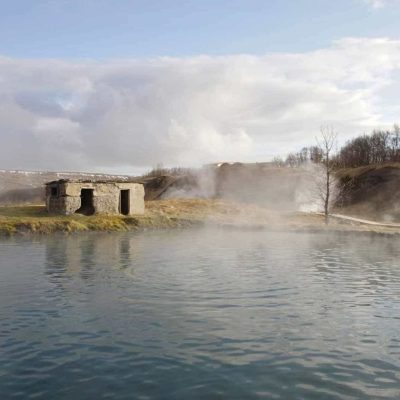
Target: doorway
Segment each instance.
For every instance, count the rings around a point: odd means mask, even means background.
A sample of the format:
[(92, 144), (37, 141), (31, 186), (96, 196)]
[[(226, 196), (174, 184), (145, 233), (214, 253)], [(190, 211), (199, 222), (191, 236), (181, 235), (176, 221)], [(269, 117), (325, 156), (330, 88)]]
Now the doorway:
[(120, 208), (120, 213), (124, 215), (129, 215), (130, 209), (130, 197), (129, 190), (120, 190), (120, 204), (119, 210)]
[(85, 215), (93, 215), (95, 211), (94, 205), (93, 202), (93, 189), (81, 189), (81, 207), (75, 212)]

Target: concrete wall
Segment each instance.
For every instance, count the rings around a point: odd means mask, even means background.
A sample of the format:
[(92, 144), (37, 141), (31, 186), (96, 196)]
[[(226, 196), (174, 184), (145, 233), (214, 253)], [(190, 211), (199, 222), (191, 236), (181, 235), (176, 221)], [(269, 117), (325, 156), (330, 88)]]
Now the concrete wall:
[[(75, 213), (81, 206), (81, 189), (93, 189), (93, 204), (95, 214), (108, 214), (112, 215), (119, 214), (120, 190), (129, 190), (130, 198), (130, 202), (129, 215), (136, 214), (144, 214), (144, 188), (142, 184), (132, 183), (124, 183), (114, 182), (102, 183), (90, 182), (86, 183), (76, 182), (57, 182), (46, 186), (46, 203), (47, 209), (50, 213), (67, 215)], [(52, 187), (57, 187), (58, 196), (52, 196), (51, 191)]]

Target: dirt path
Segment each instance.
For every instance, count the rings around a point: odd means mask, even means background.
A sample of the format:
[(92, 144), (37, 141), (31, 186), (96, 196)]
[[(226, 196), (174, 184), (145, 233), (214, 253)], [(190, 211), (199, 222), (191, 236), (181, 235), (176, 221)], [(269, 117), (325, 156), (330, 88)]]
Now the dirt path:
[[(383, 227), (387, 227), (400, 228), (400, 223), (386, 223), (374, 221), (352, 217), (346, 215), (338, 214), (330, 214), (330, 217), (336, 218), (337, 219), (346, 220), (363, 224), (377, 226)], [(322, 213), (316, 213), (319, 215), (325, 215)]]

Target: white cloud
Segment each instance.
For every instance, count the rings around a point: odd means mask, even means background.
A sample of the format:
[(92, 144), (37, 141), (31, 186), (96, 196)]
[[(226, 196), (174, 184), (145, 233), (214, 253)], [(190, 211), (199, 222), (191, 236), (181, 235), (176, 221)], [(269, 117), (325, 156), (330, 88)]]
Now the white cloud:
[(363, 0), (366, 4), (375, 9), (379, 9), (389, 5), (398, 4), (400, 4), (399, 0)]
[[(329, 123), (335, 126), (343, 139), (395, 121), (387, 120), (381, 106), (389, 107), (391, 116), (396, 113), (395, 88), (399, 85), (400, 41), (385, 39), (345, 39), (334, 43), (330, 48), (299, 54), (271, 54), (263, 56), (238, 55), (234, 56), (112, 60), (105, 62), (68, 62), (53, 60), (25, 60), (0, 58), (0, 159), (2, 168), (35, 168), (79, 170), (132, 169), (155, 165), (160, 162), (166, 165), (197, 165), (207, 162), (225, 160), (262, 161), (276, 154), (284, 154), (303, 145), (312, 144), (321, 124)], [(382, 92), (391, 93), (392, 98), (382, 98)]]

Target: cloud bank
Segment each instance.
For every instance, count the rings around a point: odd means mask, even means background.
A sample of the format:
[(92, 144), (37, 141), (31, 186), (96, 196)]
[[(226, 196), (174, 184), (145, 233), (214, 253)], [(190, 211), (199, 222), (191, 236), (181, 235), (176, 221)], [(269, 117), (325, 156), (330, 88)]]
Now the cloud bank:
[(133, 171), (158, 164), (187, 166), (222, 160), (260, 161), (313, 143), (321, 124), (333, 124), (343, 139), (395, 121), (390, 118), (399, 112), (396, 99), (400, 81), (400, 41), (385, 39), (343, 39), (328, 48), (301, 54), (270, 54), (263, 56), (237, 55), (232, 56), (175, 58), (70, 62), (57, 60), (25, 60), (0, 58), (0, 168)]

